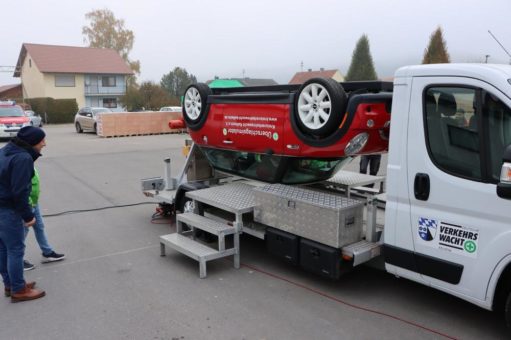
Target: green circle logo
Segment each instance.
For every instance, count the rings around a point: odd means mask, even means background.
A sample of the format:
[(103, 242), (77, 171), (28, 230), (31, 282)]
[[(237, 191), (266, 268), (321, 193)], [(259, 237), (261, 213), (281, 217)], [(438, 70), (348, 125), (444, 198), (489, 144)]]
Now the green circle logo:
[(227, 135), (227, 130), (225, 127), (223, 130), (223, 134), (224, 136)]
[(476, 246), (475, 242), (468, 240), (464, 242), (464, 249), (469, 253), (473, 253), (475, 252), (477, 247)]
[(273, 133), (273, 140), (276, 141), (280, 138), (279, 137), (278, 133), (274, 132), (276, 133)]

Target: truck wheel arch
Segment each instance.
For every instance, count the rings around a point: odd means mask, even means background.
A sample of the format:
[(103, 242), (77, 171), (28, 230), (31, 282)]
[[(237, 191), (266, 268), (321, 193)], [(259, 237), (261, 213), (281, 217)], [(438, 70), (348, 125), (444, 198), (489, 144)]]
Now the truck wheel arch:
[[(494, 272), (495, 279), (492, 278), (489, 285), (489, 289), (494, 288), (488, 292), (489, 294), (493, 293), (492, 310), (498, 312), (505, 312), (505, 316), (507, 325), (511, 327), (511, 255), (509, 255), (500, 262), (499, 267), (498, 265)], [(503, 268), (500, 270), (498, 269)]]

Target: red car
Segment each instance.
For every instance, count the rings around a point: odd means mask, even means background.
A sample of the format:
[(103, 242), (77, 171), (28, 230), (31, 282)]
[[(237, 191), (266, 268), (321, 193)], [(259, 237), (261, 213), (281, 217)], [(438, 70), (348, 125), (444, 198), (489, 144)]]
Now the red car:
[(23, 109), (18, 105), (11, 101), (0, 101), (0, 138), (10, 138), (15, 137), (17, 133), (22, 127), (30, 125), (30, 119), (25, 113)]
[(201, 83), (188, 86), (184, 96), (183, 116), (191, 137), (217, 169), (242, 176), (271, 182), (292, 183), (305, 183), (327, 179), (353, 155), (380, 153), (387, 151), (392, 93), (387, 91), (392, 89), (392, 82), (353, 82), (339, 83), (331, 79), (314, 78), (301, 85), (282, 85), (259, 87), (212, 89)]

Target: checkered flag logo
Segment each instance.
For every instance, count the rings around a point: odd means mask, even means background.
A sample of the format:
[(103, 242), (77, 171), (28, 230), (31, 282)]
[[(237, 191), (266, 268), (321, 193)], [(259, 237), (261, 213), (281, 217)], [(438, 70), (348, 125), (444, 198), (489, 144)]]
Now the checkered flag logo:
[(419, 235), (422, 239), (426, 241), (430, 241), (434, 239), (436, 235), (437, 231), (438, 225), (436, 220), (423, 218), (419, 218), (418, 225), (419, 223), (418, 231)]

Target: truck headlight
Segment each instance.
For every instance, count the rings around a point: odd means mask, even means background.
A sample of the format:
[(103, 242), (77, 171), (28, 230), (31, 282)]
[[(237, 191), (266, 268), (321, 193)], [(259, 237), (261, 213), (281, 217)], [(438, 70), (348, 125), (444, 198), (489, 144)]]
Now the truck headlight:
[(354, 155), (361, 151), (364, 147), (368, 141), (369, 135), (367, 132), (362, 132), (351, 139), (346, 146), (344, 150), (345, 154), (345, 155), (349, 156)]

